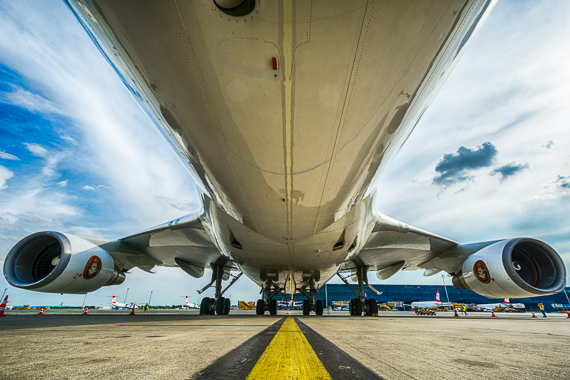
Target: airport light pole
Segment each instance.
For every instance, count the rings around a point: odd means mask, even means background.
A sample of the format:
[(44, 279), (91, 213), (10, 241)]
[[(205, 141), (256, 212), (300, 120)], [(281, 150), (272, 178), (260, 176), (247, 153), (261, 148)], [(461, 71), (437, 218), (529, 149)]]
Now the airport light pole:
[(152, 297), (153, 291), (151, 289), (148, 305), (149, 303), (149, 307), (151, 303), (151, 299)]
[(124, 300), (125, 305), (127, 303), (127, 299), (128, 293), (130, 289), (131, 288), (127, 288), (126, 294)]
[(86, 293), (84, 299), (83, 303), (82, 308), (84, 308), (86, 300), (86, 298), (88, 294), (89, 293)]
[(449, 304), (449, 301), (450, 303), (449, 298), (445, 282), (445, 275), (442, 274), (442, 279), (444, 286), (444, 287), (446, 294), (447, 301)]
[(3, 300), (5, 294), (8, 288), (5, 288), (3, 293), (2, 296), (1, 298), (0, 296), (0, 300)]

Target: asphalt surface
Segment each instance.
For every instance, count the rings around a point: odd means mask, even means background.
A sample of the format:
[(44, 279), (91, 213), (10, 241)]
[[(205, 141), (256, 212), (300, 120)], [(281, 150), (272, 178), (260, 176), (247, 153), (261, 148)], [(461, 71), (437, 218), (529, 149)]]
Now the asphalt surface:
[[(72, 311), (46, 310), (41, 317), (35, 311), (9, 311), (0, 320), (0, 379), (80, 379), (87, 378), (124, 379), (141, 378), (178, 379), (201, 378), (215, 367), (215, 379), (225, 372), (233, 378), (245, 378), (287, 316), (283, 311), (276, 316), (256, 316), (254, 311), (234, 311), (228, 316), (199, 316), (197, 311), (151, 311), (145, 314), (137, 310), (133, 317), (126, 311), (90, 311), (90, 315), (84, 317), (79, 310)], [(436, 317), (418, 316), (410, 312), (381, 312), (379, 317), (349, 317), (348, 312), (336, 312), (320, 317), (313, 316), (305, 317), (297, 310), (293, 315), (309, 343), (334, 379), (340, 378), (334, 374), (359, 367), (358, 373), (373, 373), (384, 379), (478, 379), (483, 378), (524, 379), (570, 379), (570, 365), (566, 355), (570, 350), (570, 321), (565, 314), (549, 314), (548, 318), (532, 318), (530, 313), (500, 314), (494, 319), (487, 313), (475, 313), (457, 318), (451, 313), (438, 313)], [(249, 359), (248, 365), (240, 366), (236, 355)]]

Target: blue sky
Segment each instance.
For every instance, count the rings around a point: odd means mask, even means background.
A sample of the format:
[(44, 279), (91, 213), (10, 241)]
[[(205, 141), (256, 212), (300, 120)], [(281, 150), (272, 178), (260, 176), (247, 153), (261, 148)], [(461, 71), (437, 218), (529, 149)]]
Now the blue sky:
[[(529, 235), (546, 241), (561, 253), (567, 264), (570, 260), (570, 140), (568, 132), (570, 89), (570, 3), (555, 1), (501, 1), (467, 48), (464, 55), (390, 168), (379, 182), (377, 208), (383, 213), (463, 243)], [(198, 207), (193, 181), (62, 1), (43, 3), (21, 1), (0, 3), (0, 138), (0, 261), (14, 243), (32, 231), (51, 230), (115, 239), (183, 215)], [(177, 303), (189, 294), (197, 302), (200, 298), (195, 291), (206, 283), (208, 276), (196, 281), (177, 268), (159, 268), (156, 276), (135, 269), (122, 286), (104, 288), (88, 295), (87, 304), (109, 303), (111, 294), (123, 296), (129, 287), (129, 301), (146, 302), (152, 289), (154, 303)], [(83, 295), (52, 295), (8, 289), (13, 304), (82, 304)], [(425, 278), (421, 272), (401, 272), (387, 283), (441, 284), (441, 276)], [(259, 289), (244, 277), (232, 289), (232, 299), (255, 300)], [(9, 287), (2, 277), (0, 288)]]

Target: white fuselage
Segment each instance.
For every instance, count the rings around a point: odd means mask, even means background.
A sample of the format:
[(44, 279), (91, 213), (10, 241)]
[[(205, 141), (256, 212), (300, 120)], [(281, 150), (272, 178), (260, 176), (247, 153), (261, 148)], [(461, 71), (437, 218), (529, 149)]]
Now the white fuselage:
[(196, 179), (203, 195), (206, 229), (222, 253), (238, 265), (243, 272), (260, 285), (274, 284), (288, 291), (303, 287), (318, 287), (336, 273), (343, 264), (357, 255), (374, 226), (373, 201), (369, 189), (374, 178), (386, 169), (407, 138), (471, 34), (490, 2), (458, 0), (404, 2), (394, 1), (260, 1), (252, 13), (243, 17), (227, 16), (210, 1), (156, 2), (87, 0), (75, 6), (101, 47), (140, 103), (173, 146)]

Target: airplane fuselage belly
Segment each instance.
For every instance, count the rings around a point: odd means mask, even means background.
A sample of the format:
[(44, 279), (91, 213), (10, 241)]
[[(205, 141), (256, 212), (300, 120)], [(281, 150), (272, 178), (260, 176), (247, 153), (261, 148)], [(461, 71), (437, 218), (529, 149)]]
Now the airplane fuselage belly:
[(480, 11), (482, 1), (452, 0), (407, 2), (389, 1), (272, 1), (256, 3), (253, 13), (242, 17), (228, 16), (211, 1), (86, 1), (78, 2), (95, 37), (137, 98), (192, 171), (213, 201), (208, 209), (209, 230), (221, 251), (232, 258), (248, 276), (260, 283), (270, 278), (282, 287), (290, 275), (297, 285), (311, 280), (317, 285), (329, 279), (347, 259), (358, 252), (371, 230), (372, 197), (364, 198), (375, 175), (386, 168), (417, 122), (437, 86), (464, 43), (467, 28), (475, 22), (470, 12)]

